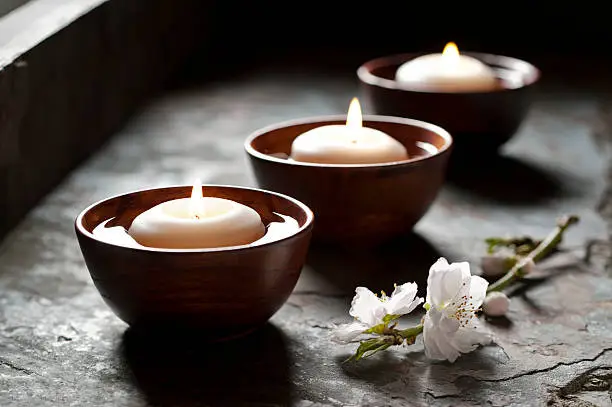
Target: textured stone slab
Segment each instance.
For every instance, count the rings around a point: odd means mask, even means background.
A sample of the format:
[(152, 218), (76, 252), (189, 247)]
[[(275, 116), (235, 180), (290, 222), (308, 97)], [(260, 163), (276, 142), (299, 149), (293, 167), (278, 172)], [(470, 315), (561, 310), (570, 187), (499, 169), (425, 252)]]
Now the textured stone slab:
[(0, 16), (2, 16), (10, 12), (20, 6), (28, 2), (30, 0), (5, 0), (0, 6)]
[[(153, 102), (108, 144), (50, 195), (0, 246), (0, 405), (9, 406), (91, 405), (96, 406), (296, 405), (305, 407), (331, 405), (543, 405), (609, 405), (612, 371), (612, 285), (605, 270), (609, 250), (606, 219), (597, 212), (606, 213), (607, 134), (599, 100), (586, 94), (543, 95), (517, 138), (507, 147), (503, 158), (485, 163), (474, 174), (449, 183), (412, 236), (376, 251), (344, 252), (314, 246), (296, 291), (264, 330), (240, 341), (210, 347), (181, 338), (143, 338), (130, 331), (107, 308), (93, 287), (77, 246), (72, 224), (75, 214), (94, 200), (134, 189), (190, 182), (197, 176), (205, 183), (252, 185), (241, 144), (250, 131), (277, 121), (311, 115), (344, 112), (356, 90), (351, 79), (261, 74), (252, 78), (179, 90)], [(548, 280), (535, 280), (515, 291), (510, 312), (505, 323), (488, 324), (497, 336), (497, 343), (460, 358), (455, 365), (426, 361), (420, 342), (409, 348), (393, 350), (358, 364), (342, 364), (353, 347), (332, 345), (327, 338), (333, 324), (348, 321), (347, 311), (355, 285), (389, 290), (394, 282), (424, 279), (429, 264), (442, 254), (453, 260), (475, 260), (484, 249), (482, 240), (489, 235), (527, 233), (539, 236), (548, 232), (558, 215), (568, 212), (579, 214), (583, 220), (569, 235), (564, 245), (570, 250), (544, 267)]]

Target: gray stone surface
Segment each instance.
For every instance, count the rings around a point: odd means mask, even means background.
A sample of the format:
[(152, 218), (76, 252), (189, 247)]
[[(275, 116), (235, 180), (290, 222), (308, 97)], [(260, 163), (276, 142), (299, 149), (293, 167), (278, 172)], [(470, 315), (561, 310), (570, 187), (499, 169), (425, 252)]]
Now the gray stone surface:
[(0, 5), (0, 16), (2, 16), (8, 13), (22, 5), (28, 2), (30, 0), (4, 0)]
[[(419, 405), (612, 405), (612, 286), (606, 268), (609, 252), (607, 221), (611, 215), (606, 178), (608, 160), (606, 114), (599, 99), (590, 94), (558, 93), (541, 96), (521, 133), (508, 145), (502, 158), (484, 164), (480, 172), (447, 184), (436, 203), (410, 237), (381, 249), (348, 253), (314, 246), (295, 292), (265, 329), (241, 340), (211, 347), (182, 338), (143, 338), (130, 331), (105, 305), (90, 280), (73, 232), (73, 219), (81, 209), (95, 200), (134, 189), (190, 182), (197, 176), (207, 183), (253, 185), (241, 146), (248, 132), (277, 121), (311, 115), (344, 112), (356, 90), (352, 81), (330, 77), (260, 74), (249, 78), (173, 91), (150, 104), (102, 150), (74, 173), (38, 206), (0, 246), (0, 406), (140, 406), (255, 405), (260, 406)], [(394, 282), (423, 281), (429, 265), (441, 254), (452, 260), (475, 260), (484, 249), (482, 240), (490, 235), (547, 233), (558, 215), (572, 211), (583, 220), (565, 239), (566, 252), (544, 265), (541, 277), (515, 291), (507, 321), (487, 324), (495, 333), (497, 345), (485, 347), (450, 364), (426, 361), (421, 342), (352, 365), (342, 363), (354, 347), (333, 345), (327, 340), (332, 324), (349, 321), (347, 312), (355, 285), (389, 290)]]

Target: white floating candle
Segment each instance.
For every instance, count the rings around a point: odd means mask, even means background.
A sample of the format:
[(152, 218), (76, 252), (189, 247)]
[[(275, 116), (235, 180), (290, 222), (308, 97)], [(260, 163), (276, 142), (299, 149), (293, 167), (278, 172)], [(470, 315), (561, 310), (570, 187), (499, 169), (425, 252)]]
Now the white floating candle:
[(193, 188), (191, 198), (178, 199), (164, 202), (142, 213), (135, 218), (128, 231), (129, 235), (141, 245), (150, 247), (178, 249), (214, 248), (248, 244), (260, 239), (265, 233), (265, 227), (258, 213), (251, 208), (231, 200), (213, 197), (203, 197), (201, 184), (196, 183)]
[(398, 141), (381, 131), (363, 126), (362, 121), (361, 109), (357, 98), (353, 98), (348, 111), (346, 125), (328, 125), (315, 128), (299, 135), (292, 143), (290, 158), (296, 161), (327, 164), (368, 164), (400, 161), (408, 159), (408, 154), (405, 147)]
[(453, 42), (449, 42), (445, 47), (442, 53), (420, 56), (401, 65), (396, 72), (395, 80), (418, 90), (440, 92), (475, 92), (490, 91), (499, 87), (498, 82), (493, 70), (487, 65), (475, 58), (465, 55), (460, 55), (457, 47)]

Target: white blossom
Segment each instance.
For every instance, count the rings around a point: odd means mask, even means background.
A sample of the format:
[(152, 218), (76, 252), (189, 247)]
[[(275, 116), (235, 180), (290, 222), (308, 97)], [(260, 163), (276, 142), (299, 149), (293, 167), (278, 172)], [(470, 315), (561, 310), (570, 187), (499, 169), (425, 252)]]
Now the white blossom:
[(348, 343), (353, 341), (361, 335), (370, 327), (360, 322), (354, 322), (347, 324), (341, 325), (335, 329), (332, 333), (332, 340), (339, 343)]
[(334, 330), (332, 338), (338, 342), (351, 342), (367, 330), (382, 323), (385, 316), (390, 315), (399, 316), (407, 314), (413, 311), (419, 304), (423, 303), (424, 299), (416, 296), (417, 292), (417, 283), (406, 283), (396, 287), (390, 297), (386, 296), (384, 293), (379, 297), (365, 287), (357, 287), (355, 291), (356, 293), (352, 301), (349, 314), (355, 318), (354, 322), (340, 326)]
[(495, 291), (488, 294), (485, 299), (483, 305), (483, 311), (486, 315), (495, 317), (502, 316), (506, 314), (509, 308), (510, 300), (507, 295), (502, 292)]
[(488, 282), (479, 276), (472, 276), (470, 270), (469, 263), (465, 262), (449, 264), (443, 257), (430, 267), (428, 279), (427, 296), (428, 310), (424, 318), (423, 337), (426, 355), (432, 359), (454, 361), (463, 353), (471, 352), (481, 345), (491, 343), (491, 335), (480, 325), (476, 315), (485, 298)]

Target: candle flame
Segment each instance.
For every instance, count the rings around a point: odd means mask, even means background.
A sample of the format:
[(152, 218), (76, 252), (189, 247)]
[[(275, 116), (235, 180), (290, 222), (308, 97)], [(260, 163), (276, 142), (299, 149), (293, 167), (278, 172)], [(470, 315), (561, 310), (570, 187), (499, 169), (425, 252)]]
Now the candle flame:
[(442, 55), (450, 57), (456, 57), (460, 55), (457, 45), (453, 42), (448, 42), (444, 48), (442, 54)]
[(190, 200), (189, 204), (189, 208), (190, 216), (199, 219), (205, 216), (205, 212), (203, 196), (202, 187), (200, 180), (199, 179), (194, 182)]
[(355, 96), (351, 101), (348, 111), (346, 123), (347, 127), (362, 127), (362, 114), (360, 104), (357, 98)]

